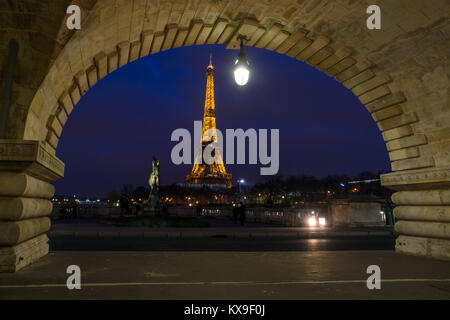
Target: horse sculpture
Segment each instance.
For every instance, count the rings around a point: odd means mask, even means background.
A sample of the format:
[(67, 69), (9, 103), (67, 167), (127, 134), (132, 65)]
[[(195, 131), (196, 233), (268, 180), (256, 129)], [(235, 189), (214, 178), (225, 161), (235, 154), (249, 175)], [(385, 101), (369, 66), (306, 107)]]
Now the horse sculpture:
[(158, 161), (154, 155), (152, 163), (152, 172), (149, 179), (149, 183), (151, 190), (150, 194), (155, 195), (157, 195), (159, 191), (159, 164), (160, 166), (159, 159)]

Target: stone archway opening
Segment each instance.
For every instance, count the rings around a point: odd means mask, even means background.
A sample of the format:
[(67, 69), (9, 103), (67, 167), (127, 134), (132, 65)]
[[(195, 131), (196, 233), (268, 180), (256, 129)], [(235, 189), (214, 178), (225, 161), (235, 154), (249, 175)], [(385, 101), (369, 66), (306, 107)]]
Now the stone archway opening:
[[(20, 103), (16, 101), (8, 121), (8, 133), (1, 143), (1, 208), (9, 208), (0, 221), (1, 271), (16, 271), (46, 254), (48, 250), (46, 231), (51, 227), (46, 217), (51, 209), (49, 199), (55, 191), (49, 183), (63, 176), (65, 166), (55, 155), (61, 133), (68, 117), (82, 96), (98, 81), (118, 68), (147, 55), (177, 47), (218, 43), (229, 49), (238, 49), (237, 34), (245, 35), (250, 39), (247, 45), (279, 52), (309, 64), (331, 76), (351, 90), (366, 107), (382, 132), (390, 156), (393, 173), (382, 176), (382, 185), (399, 191), (392, 197), (397, 206), (395, 213), (398, 219), (396, 229), (400, 234), (395, 248), (401, 252), (448, 259), (450, 255), (449, 217), (450, 181), (448, 105), (448, 64), (445, 41), (449, 26), (444, 10), (432, 10), (442, 4), (437, 0), (424, 5), (418, 1), (411, 2), (411, 11), (418, 15), (414, 23), (401, 22), (399, 30), (394, 29), (395, 21), (388, 22), (387, 33), (372, 34), (365, 29), (359, 13), (364, 12), (363, 5), (350, 2), (338, 7), (334, 1), (308, 2), (302, 5), (289, 0), (285, 7), (260, 1), (251, 5), (205, 1), (195, 5), (182, 2), (155, 4), (150, 1), (94, 1), (88, 6), (82, 29), (73, 34), (68, 41), (59, 44), (60, 49), (39, 88), (29, 90), (27, 96), (32, 97), (22, 113), (17, 113)], [(419, 17), (423, 10), (427, 12), (426, 19)], [(401, 8), (397, 7), (397, 15), (401, 20)], [(27, 91), (23, 86), (18, 91)]]
[[(62, 183), (56, 183), (58, 194), (99, 195), (97, 190), (87, 194), (83, 188), (69, 190), (67, 181), (68, 177), (74, 177), (74, 169), (83, 176), (94, 175), (101, 180), (113, 174), (118, 176), (127, 169), (129, 163), (134, 167), (149, 166), (152, 155), (157, 155), (164, 167), (171, 163), (171, 150), (177, 142), (170, 142), (170, 134), (177, 128), (187, 128), (190, 132), (194, 127), (193, 120), (201, 120), (204, 102), (204, 73), (210, 52), (213, 52), (214, 67), (217, 71), (215, 85), (217, 97), (217, 126), (225, 135), (225, 128), (235, 129), (240, 128), (282, 128), (280, 158), (288, 160), (290, 152), (295, 152), (299, 142), (303, 141), (301, 171), (308, 175), (325, 175), (329, 173), (343, 173), (344, 162), (355, 167), (352, 172), (359, 173), (371, 168), (369, 164), (365, 165), (369, 154), (383, 153), (374, 167), (385, 172), (389, 172), (388, 157), (381, 135), (369, 114), (355, 97), (332, 78), (307, 65), (271, 51), (255, 48), (246, 48), (254, 69), (253, 82), (243, 90), (235, 86), (231, 69), (237, 53), (213, 45), (180, 48), (150, 56), (127, 65), (98, 83), (82, 98), (69, 119), (71, 123), (69, 133), (67, 123), (55, 154), (66, 163), (66, 173)], [(163, 112), (168, 108), (176, 112), (177, 108), (186, 108), (181, 104), (175, 107), (169, 98), (163, 110), (155, 109), (154, 102), (160, 98), (147, 96), (147, 90), (140, 91), (141, 81), (145, 82), (151, 92), (163, 88), (162, 96), (183, 86), (182, 93), (191, 92), (188, 106), (195, 105), (194, 112), (186, 119), (186, 109), (182, 122), (172, 113)], [(261, 164), (248, 167), (243, 171), (240, 165), (226, 165), (235, 178), (250, 178), (260, 174)], [(320, 139), (315, 137), (318, 129), (328, 125), (338, 128), (344, 137), (337, 138), (330, 134)], [(177, 169), (178, 180), (168, 181), (164, 173), (164, 183), (181, 182), (191, 168), (171, 167), (171, 177)], [(125, 120), (134, 132), (141, 127), (147, 127), (149, 137), (145, 140), (124, 130)], [(284, 128), (288, 123), (297, 127), (295, 140), (290, 137), (290, 143), (283, 141), (285, 137)], [(138, 179), (118, 178), (136, 185), (147, 185), (148, 171), (142, 171), (140, 183)], [(313, 109), (312, 105), (319, 107), (324, 104), (323, 114), (325, 119), (311, 116), (308, 111)], [(169, 129), (157, 133), (152, 129), (152, 121), (155, 117)], [(117, 150), (117, 153), (102, 157), (102, 151), (94, 157), (94, 143), (101, 149)], [(139, 139), (144, 149), (153, 150), (143, 157), (140, 148), (131, 149), (129, 145), (136, 145), (133, 139)], [(157, 135), (166, 143), (166, 148), (153, 149), (153, 144)], [(346, 100), (339, 104), (319, 92), (329, 88), (331, 93), (325, 95)], [(265, 103), (264, 99), (255, 100), (262, 91), (271, 97), (272, 104)], [(318, 160), (326, 169), (318, 173), (310, 171)], [(344, 143), (345, 138), (348, 146), (353, 144), (353, 148), (343, 155), (339, 149)], [(374, 142), (374, 149), (365, 148), (366, 152), (355, 149), (356, 145), (365, 145)], [(176, 76), (177, 82), (170, 80), (179, 68), (184, 75), (189, 70), (190, 76)], [(296, 164), (288, 167), (285, 161), (282, 165), (282, 171), (299, 169)], [(122, 84), (128, 88), (134, 84), (139, 88), (119, 93)], [(181, 51), (186, 56), (197, 60), (188, 62), (191, 67), (186, 67)], [(279, 90), (272, 88), (282, 78), (286, 85)], [(365, 133), (374, 140), (364, 141), (356, 137)], [(125, 162), (125, 155), (116, 147), (121, 145), (130, 154)], [(129, 122), (130, 114), (136, 114), (136, 126)], [(275, 70), (269, 65), (273, 60), (283, 70)], [(292, 82), (296, 80), (308, 89), (298, 89)], [(79, 161), (74, 161), (70, 157), (78, 158), (75, 153), (87, 155)], [(91, 164), (103, 161), (106, 165), (98, 166), (93, 171)], [(86, 136), (85, 130), (97, 132), (91, 139)], [(321, 154), (320, 158), (316, 153), (317, 143), (321, 143)], [(119, 186), (105, 186), (105, 191), (117, 190)], [(122, 113), (122, 117), (117, 121), (110, 114)], [(310, 142), (298, 132), (302, 132), (316, 141)], [(168, 88), (156, 82), (169, 81)], [(114, 131), (105, 122), (115, 122)], [(334, 141), (336, 148), (327, 145), (327, 141)], [(170, 65), (170, 69), (158, 68), (158, 63), (164, 66)], [(143, 102), (134, 98), (146, 94)], [(60, 186), (66, 186), (67, 192), (58, 191)], [(101, 131), (94, 129), (98, 123), (103, 127)], [(236, 115), (241, 121), (229, 121)], [(155, 73), (162, 77), (158, 80), (152, 77)], [(317, 81), (323, 83), (324, 87), (318, 86)], [(141, 70), (148, 74), (145, 79)], [(136, 80), (130, 76), (137, 73)], [(224, 161), (228, 151), (224, 150)], [(245, 113), (241, 119), (241, 109)], [(308, 85), (304, 82), (313, 80)], [(193, 80), (197, 85), (190, 85)], [(265, 116), (269, 111), (272, 116)], [(362, 127), (371, 128), (363, 131)], [(192, 96), (199, 97), (195, 101)], [(265, 117), (273, 120), (268, 122)], [(94, 100), (99, 103), (89, 103)], [(303, 114), (310, 120), (305, 120)], [(297, 159), (291, 158), (291, 163)], [(192, 149), (191, 156), (195, 153)]]

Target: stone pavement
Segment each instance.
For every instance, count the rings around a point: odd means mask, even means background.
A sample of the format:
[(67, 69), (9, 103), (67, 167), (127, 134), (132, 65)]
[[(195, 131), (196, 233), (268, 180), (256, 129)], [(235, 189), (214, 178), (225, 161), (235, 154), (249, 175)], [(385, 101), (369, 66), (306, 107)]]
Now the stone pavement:
[[(398, 254), (391, 251), (278, 252), (69, 252), (52, 252), (43, 259), (15, 274), (0, 274), (0, 299), (226, 299), (372, 299), (450, 299), (450, 261), (442, 261)], [(82, 290), (68, 290), (65, 284), (67, 279), (66, 268), (74, 264), (81, 267)], [(366, 284), (368, 276), (366, 270), (369, 265), (378, 265), (381, 269), (381, 290), (368, 290)]]

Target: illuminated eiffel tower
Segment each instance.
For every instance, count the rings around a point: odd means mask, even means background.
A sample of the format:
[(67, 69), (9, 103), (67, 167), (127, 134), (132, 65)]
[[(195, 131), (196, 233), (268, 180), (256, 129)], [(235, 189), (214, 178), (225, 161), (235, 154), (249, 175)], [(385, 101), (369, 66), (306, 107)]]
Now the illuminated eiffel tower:
[[(203, 124), (201, 142), (201, 150), (198, 150), (196, 156), (194, 165), (191, 174), (187, 175), (187, 182), (193, 184), (220, 184), (230, 188), (232, 187), (232, 175), (227, 173), (223, 161), (220, 150), (216, 149), (211, 155), (215, 158), (215, 162), (208, 166), (203, 160), (203, 151), (208, 145), (216, 141), (216, 124), (215, 109), (214, 86), (214, 81), (215, 69), (212, 63), (212, 56), (209, 65), (206, 70), (207, 78), (206, 97), (205, 102)], [(209, 173), (207, 170), (209, 166)]]

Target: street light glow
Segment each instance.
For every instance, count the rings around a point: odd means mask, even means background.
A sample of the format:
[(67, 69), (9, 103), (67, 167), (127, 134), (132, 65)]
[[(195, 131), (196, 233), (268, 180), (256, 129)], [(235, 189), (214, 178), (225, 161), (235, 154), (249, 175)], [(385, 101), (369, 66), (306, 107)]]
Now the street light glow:
[(238, 35), (238, 40), (240, 40), (240, 51), (237, 59), (234, 66), (234, 75), (236, 83), (240, 86), (243, 86), (247, 84), (249, 79), (250, 73), (249, 63), (246, 58), (246, 55), (243, 48), (243, 41), (247, 39), (242, 35)]
[(236, 83), (240, 86), (243, 86), (247, 84), (249, 79), (249, 75), (250, 73), (249, 69), (244, 66), (246, 65), (240, 65), (238, 66), (239, 61), (236, 61), (236, 66), (234, 72), (235, 79)]
[(324, 218), (319, 218), (319, 225), (321, 226), (325, 226), (326, 224), (326, 219)]
[(316, 219), (314, 217), (310, 217), (312, 218), (309, 218), (308, 223), (310, 227), (315, 227), (316, 225)]

